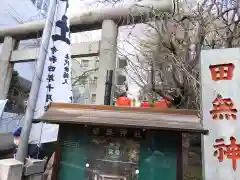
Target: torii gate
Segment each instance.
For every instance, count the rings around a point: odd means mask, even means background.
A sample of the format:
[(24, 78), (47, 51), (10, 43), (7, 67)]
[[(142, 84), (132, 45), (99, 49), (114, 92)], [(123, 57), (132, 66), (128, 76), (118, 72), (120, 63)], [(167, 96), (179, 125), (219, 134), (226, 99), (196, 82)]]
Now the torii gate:
[[(84, 55), (90, 56), (99, 54), (100, 58), (97, 85), (96, 104), (104, 104), (105, 78), (107, 70), (115, 70), (116, 64), (117, 39), (118, 33), (118, 26), (147, 22), (150, 18), (155, 16), (155, 12), (173, 12), (176, 6), (175, 5), (177, 0), (144, 0), (128, 7), (108, 8), (80, 14), (74, 17), (70, 21), (72, 33), (97, 29), (102, 29), (102, 33), (100, 45), (99, 42), (91, 43), (96, 48), (92, 48), (92, 51), (88, 51), (88, 45), (84, 44), (75, 44), (71, 46), (72, 55)], [(0, 30), (0, 43), (3, 42), (2, 52), (0, 58), (0, 99), (6, 99), (8, 92), (14, 63), (19, 63), (29, 61), (34, 61), (37, 57), (37, 49), (29, 49), (21, 50), (17, 49), (18, 43), (21, 40), (38, 38), (41, 34), (44, 28), (44, 21), (40, 21), (17, 25), (16, 27)]]
[[(118, 33), (118, 26), (147, 22), (149, 18), (154, 17), (155, 12), (173, 12), (176, 6), (175, 0), (151, 0), (149, 1), (145, 0), (126, 7), (110, 8), (92, 11), (74, 16), (70, 21), (71, 27), (71, 32), (74, 33), (78, 32), (98, 29), (102, 29), (101, 42), (93, 42), (89, 43), (73, 44), (71, 48), (71, 54), (74, 56), (91, 56), (99, 54), (100, 58), (96, 95), (96, 104), (103, 104), (104, 100), (106, 70), (115, 70), (116, 64), (117, 39)], [(43, 31), (45, 20), (18, 25), (12, 28), (8, 28), (0, 30), (0, 42), (3, 42), (2, 52), (0, 58), (0, 99), (6, 99), (8, 92), (14, 63), (17, 63), (33, 61), (37, 58), (37, 49), (35, 48), (20, 50), (16, 49), (20, 40), (33, 39), (39, 37)], [(92, 48), (88, 49), (90, 44)]]

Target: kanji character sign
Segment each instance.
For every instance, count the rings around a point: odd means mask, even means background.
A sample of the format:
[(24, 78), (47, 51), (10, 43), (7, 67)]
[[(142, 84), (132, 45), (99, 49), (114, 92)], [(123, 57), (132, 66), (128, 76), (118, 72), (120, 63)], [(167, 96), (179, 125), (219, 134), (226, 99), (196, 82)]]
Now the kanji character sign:
[(212, 78), (212, 80), (216, 81), (223, 80), (231, 80), (233, 76), (234, 65), (231, 63), (227, 64), (222, 64), (212, 65), (209, 67), (211, 72)]
[(67, 33), (69, 33), (69, 31), (70, 31), (68, 26), (67, 23), (68, 18), (65, 14), (62, 16), (62, 20), (57, 21), (56, 23), (56, 27), (59, 27), (61, 29), (60, 34), (61, 35), (56, 34), (52, 35), (53, 42), (54, 41), (60, 41), (58, 40), (65, 42), (69, 45), (70, 45), (70, 40), (71, 39), (67, 38)]
[(234, 106), (233, 101), (229, 98), (222, 98), (221, 94), (220, 96), (219, 94), (216, 99), (212, 102), (213, 108), (210, 112), (210, 113), (212, 116), (213, 120), (214, 120), (218, 119), (223, 120), (225, 116), (225, 119), (229, 120), (231, 119), (236, 120), (237, 116), (236, 117), (237, 110)]
[(236, 138), (232, 136), (230, 138), (230, 142), (232, 142), (228, 145), (227, 146), (224, 142), (224, 139), (217, 139), (214, 141), (218, 144), (214, 145), (214, 148), (218, 149), (214, 152), (214, 156), (218, 158), (219, 162), (224, 162), (222, 161), (226, 158), (230, 160), (232, 160), (232, 166), (233, 170), (236, 170), (237, 166), (237, 160), (239, 160), (240, 158), (240, 144), (237, 144), (236, 142)]

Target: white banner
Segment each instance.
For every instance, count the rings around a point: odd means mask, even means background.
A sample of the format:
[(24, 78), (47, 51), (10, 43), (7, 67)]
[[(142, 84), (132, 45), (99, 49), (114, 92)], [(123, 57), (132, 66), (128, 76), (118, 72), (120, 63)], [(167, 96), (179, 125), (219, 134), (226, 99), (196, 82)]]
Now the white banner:
[(204, 129), (209, 129), (209, 135), (204, 135), (203, 142), (203, 164), (205, 175), (204, 180), (234, 180), (239, 179), (240, 175), (240, 113), (239, 115), (240, 101), (239, 97), (240, 91), (240, 86), (239, 82), (240, 76), (240, 53), (239, 48), (232, 48), (229, 49), (204, 50), (201, 54), (201, 66), (202, 88), (202, 107), (203, 123)]
[[(69, 20), (67, 16), (68, 0), (58, 0), (58, 2), (55, 16), (55, 20), (49, 45), (48, 54), (45, 64), (40, 90), (34, 115), (34, 119), (41, 117), (48, 108), (49, 102), (71, 103), (72, 101), (71, 71), (71, 65), (70, 42), (70, 35)], [(52, 142), (57, 140), (58, 130), (58, 125), (49, 124), (43, 123), (33, 123), (29, 139), (29, 143), (32, 144)]]

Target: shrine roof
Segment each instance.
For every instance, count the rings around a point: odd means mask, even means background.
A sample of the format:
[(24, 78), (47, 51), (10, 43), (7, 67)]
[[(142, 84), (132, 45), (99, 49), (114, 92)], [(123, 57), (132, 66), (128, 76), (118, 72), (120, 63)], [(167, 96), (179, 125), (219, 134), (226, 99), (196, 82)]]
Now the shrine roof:
[(177, 131), (199, 133), (206, 133), (209, 132), (202, 127), (201, 121), (198, 115), (198, 111), (193, 110), (175, 109), (168, 109), (146, 108), (126, 107), (122, 107), (99, 105), (84, 105), (78, 104), (56, 103), (52, 103), (47, 112), (43, 116), (38, 119), (45, 122), (57, 124), (80, 124), (91, 125), (112, 126), (140, 128), (151, 129), (160, 129)]

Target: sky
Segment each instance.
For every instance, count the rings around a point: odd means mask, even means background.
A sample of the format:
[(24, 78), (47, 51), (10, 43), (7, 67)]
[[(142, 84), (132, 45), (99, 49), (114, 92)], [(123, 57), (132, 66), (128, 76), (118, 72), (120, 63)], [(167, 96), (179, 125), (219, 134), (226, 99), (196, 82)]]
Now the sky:
[[(31, 21), (34, 19), (32, 18), (38, 18), (39, 13), (36, 8), (36, 7), (33, 6), (31, 1), (29, 0), (20, 0), (22, 1), (14, 0), (1, 0), (0, 13), (0, 28), (12, 27), (20, 23)], [(19, 70), (19, 71), (22, 75), (24, 77), (29, 80), (31, 80), (33, 76), (34, 69), (32, 65), (26, 63), (25, 62), (23, 66), (19, 64), (15, 65), (15, 69)], [(26, 69), (30, 70), (28, 71), (24, 70)], [(1, 51), (1, 46), (0, 48), (0, 53)]]
[(19, 1), (15, 0), (1, 0), (0, 13), (0, 26), (1, 28), (9, 26), (13, 26), (14, 24), (21, 23), (33, 20), (34, 17), (35, 19), (38, 15), (38, 10), (37, 12), (36, 7), (33, 6), (30, 0), (23, 0)]

